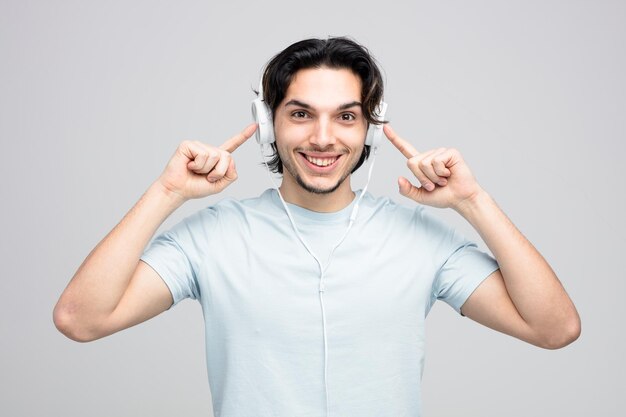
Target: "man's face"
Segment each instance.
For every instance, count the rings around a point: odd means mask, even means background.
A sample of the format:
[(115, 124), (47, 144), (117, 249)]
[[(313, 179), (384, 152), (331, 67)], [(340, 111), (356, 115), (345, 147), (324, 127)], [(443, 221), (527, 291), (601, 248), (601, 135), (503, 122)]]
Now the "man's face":
[(289, 86), (284, 99), (275, 111), (274, 123), (277, 149), (283, 164), (284, 183), (295, 183), (309, 192), (320, 194), (330, 193), (336, 190), (350, 174), (363, 152), (367, 126), (367, 122), (363, 115), (361, 105), (361, 79), (348, 69), (322, 68), (298, 70)]

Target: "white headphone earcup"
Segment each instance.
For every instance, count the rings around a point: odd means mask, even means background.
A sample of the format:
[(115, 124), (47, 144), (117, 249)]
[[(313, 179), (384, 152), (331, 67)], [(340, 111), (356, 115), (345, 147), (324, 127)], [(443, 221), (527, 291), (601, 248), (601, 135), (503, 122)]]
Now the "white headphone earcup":
[(275, 138), (273, 126), (273, 121), (271, 116), (271, 112), (265, 102), (259, 98), (257, 98), (252, 103), (252, 115), (254, 120), (258, 125), (255, 135), (258, 144), (270, 144), (275, 142)]
[[(370, 124), (367, 133), (365, 144), (374, 147), (379, 147), (383, 140), (384, 135), (383, 128), (384, 124)], [(387, 103), (381, 101), (378, 106), (376, 113), (376, 118), (382, 122), (384, 120), (387, 109)]]

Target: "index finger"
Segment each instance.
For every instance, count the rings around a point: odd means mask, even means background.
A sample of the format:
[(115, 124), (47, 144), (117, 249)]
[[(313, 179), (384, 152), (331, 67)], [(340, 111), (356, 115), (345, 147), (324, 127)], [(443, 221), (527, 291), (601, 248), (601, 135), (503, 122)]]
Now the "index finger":
[(385, 124), (383, 129), (386, 136), (393, 145), (408, 159), (409, 159), (419, 154), (419, 153), (411, 144), (400, 137), (394, 131), (389, 124)]
[(234, 152), (237, 148), (249, 139), (257, 129), (257, 123), (253, 123), (248, 126), (242, 131), (238, 134), (229, 139), (221, 145), (220, 144), (219, 149), (226, 151), (230, 153)]

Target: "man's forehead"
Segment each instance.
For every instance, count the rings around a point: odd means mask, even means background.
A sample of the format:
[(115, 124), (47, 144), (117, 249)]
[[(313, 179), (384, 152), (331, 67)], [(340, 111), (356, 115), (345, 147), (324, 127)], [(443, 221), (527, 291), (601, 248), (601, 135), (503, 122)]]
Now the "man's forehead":
[(351, 85), (358, 86), (360, 91), (360, 89), (362, 82), (359, 76), (349, 69), (345, 68), (332, 68), (324, 66), (321, 67), (301, 69), (294, 73), (288, 88), (292, 87), (295, 84), (301, 84), (328, 85), (346, 84)]
[(284, 105), (290, 104), (305, 104), (309, 107), (324, 107), (341, 108), (352, 107), (356, 104), (360, 105), (361, 101), (361, 79), (351, 71), (347, 69), (334, 69), (323, 67), (299, 70), (294, 76), (287, 90), (283, 101)]

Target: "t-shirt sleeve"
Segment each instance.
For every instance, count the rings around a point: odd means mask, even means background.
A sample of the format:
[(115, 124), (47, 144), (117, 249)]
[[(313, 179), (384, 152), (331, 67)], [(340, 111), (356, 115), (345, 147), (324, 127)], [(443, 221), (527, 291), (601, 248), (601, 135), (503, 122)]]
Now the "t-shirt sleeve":
[(451, 306), (459, 313), (461, 313), (461, 307), (469, 297), (490, 274), (498, 269), (498, 265), (494, 259), (489, 255), (479, 250), (474, 243), (466, 243), (458, 248), (447, 260), (438, 272), (433, 287), (433, 294), (438, 300), (442, 300)]
[(201, 213), (197, 213), (180, 222), (171, 229), (157, 236), (148, 246), (141, 257), (142, 261), (146, 263), (156, 271), (168, 287), (173, 297), (174, 305), (186, 298), (198, 299), (200, 295), (197, 274), (198, 256), (202, 251), (202, 231), (204, 230)]
[(434, 240), (439, 242), (434, 257), (438, 260), (439, 266), (434, 279), (432, 289), (432, 303), (435, 299), (444, 301), (461, 314), (461, 307), (470, 296), (487, 277), (499, 268), (498, 264), (493, 257), (479, 249), (475, 243), (468, 240), (453, 229), (434, 219), (430, 219), (432, 230), (436, 230), (438, 238)]

